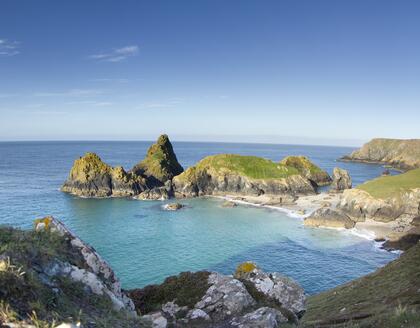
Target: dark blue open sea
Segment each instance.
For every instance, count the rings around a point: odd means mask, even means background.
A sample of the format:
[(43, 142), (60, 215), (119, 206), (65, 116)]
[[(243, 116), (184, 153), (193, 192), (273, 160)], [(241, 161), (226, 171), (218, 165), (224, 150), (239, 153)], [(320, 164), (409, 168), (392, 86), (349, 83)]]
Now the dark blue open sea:
[[(392, 260), (396, 255), (378, 249), (373, 242), (346, 231), (307, 228), (303, 227), (301, 219), (293, 218), (280, 211), (250, 207), (222, 208), (218, 199), (195, 199), (182, 201), (190, 206), (184, 210), (172, 212), (163, 211), (161, 201), (143, 201), (128, 199), (81, 199), (59, 192), (60, 186), (65, 179), (75, 159), (88, 151), (95, 152), (106, 162), (112, 165), (123, 165), (127, 170), (144, 157), (151, 142), (1, 142), (0, 147), (0, 223), (29, 229), (34, 219), (47, 215), (53, 215), (61, 220), (83, 239), (91, 244), (112, 265), (122, 282), (124, 288), (132, 288), (160, 282), (167, 276), (181, 272), (205, 269), (231, 273), (240, 261), (253, 260), (266, 270), (281, 272), (299, 281), (308, 293), (315, 293), (332, 287), (370, 272)], [(349, 170), (355, 184), (377, 177), (383, 170), (382, 166), (352, 163), (337, 163), (336, 159), (351, 152), (352, 148), (313, 146), (174, 142), (174, 148), (180, 162), (186, 168), (209, 154), (232, 153), (261, 156), (277, 161), (288, 155), (305, 155), (321, 167), (331, 173), (335, 165)]]

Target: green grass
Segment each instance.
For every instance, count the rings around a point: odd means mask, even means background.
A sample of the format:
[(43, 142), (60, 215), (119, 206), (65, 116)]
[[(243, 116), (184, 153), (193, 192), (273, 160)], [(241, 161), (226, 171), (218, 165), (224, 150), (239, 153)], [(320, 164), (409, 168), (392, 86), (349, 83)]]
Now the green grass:
[(296, 168), (284, 165), (285, 164), (276, 163), (270, 160), (254, 156), (245, 156), (230, 154), (223, 154), (219, 155), (215, 155), (207, 157), (201, 161), (196, 166), (196, 170), (209, 169), (213, 169), (220, 173), (225, 172), (231, 172), (251, 178), (256, 179), (279, 179), (289, 177), (289, 176), (299, 174), (299, 172)]
[(409, 249), (398, 259), (373, 273), (328, 291), (307, 298), (307, 311), (302, 319), (303, 327), (330, 327), (336, 324), (340, 327), (344, 327), (348, 324), (357, 327), (417, 327), (411, 323), (417, 322), (420, 317), (420, 275), (420, 243)]
[(363, 190), (367, 192), (372, 196), (376, 198), (380, 198), (384, 199), (393, 197), (397, 197), (401, 192), (408, 191), (415, 188), (420, 188), (420, 169), (414, 169), (402, 174), (394, 176), (383, 176), (367, 182), (363, 184), (358, 186), (357, 189)]

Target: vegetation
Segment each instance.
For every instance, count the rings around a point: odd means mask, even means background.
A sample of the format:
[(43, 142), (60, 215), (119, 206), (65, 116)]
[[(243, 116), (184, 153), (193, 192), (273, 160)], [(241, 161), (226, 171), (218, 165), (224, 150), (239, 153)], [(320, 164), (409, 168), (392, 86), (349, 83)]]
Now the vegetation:
[(419, 169), (415, 169), (399, 175), (393, 176), (383, 176), (367, 182), (358, 186), (357, 189), (363, 190), (367, 192), (372, 196), (376, 198), (380, 198), (384, 199), (393, 197), (397, 197), (402, 192), (408, 191), (415, 188), (420, 188), (420, 167)]
[(71, 179), (78, 180), (82, 182), (88, 181), (98, 175), (106, 173), (110, 174), (112, 170), (111, 166), (105, 164), (97, 154), (88, 152), (83, 156), (76, 160), (75, 161), (70, 173)]
[(37, 327), (53, 327), (62, 322), (80, 322), (84, 325), (95, 321), (95, 327), (141, 327), (139, 320), (131, 317), (124, 311), (117, 311), (113, 310), (112, 302), (108, 296), (95, 294), (85, 288), (83, 283), (74, 281), (64, 276), (55, 276), (47, 277), (44, 272), (44, 268), (55, 261), (63, 261), (82, 268), (86, 265), (81, 254), (71, 246), (68, 240), (56, 233), (47, 230), (38, 232), (32, 231), (24, 231), (7, 227), (0, 227), (0, 323), (9, 322), (19, 325), (31, 324)]
[(296, 168), (287, 166), (279, 163), (276, 163), (270, 160), (254, 156), (245, 156), (230, 154), (220, 154), (206, 157), (190, 170), (190, 174), (193, 173), (192, 170), (198, 171), (213, 170), (219, 173), (227, 173), (231, 172), (254, 179), (279, 179), (289, 177), (289, 176), (299, 174), (299, 172)]
[(288, 166), (296, 168), (300, 173), (306, 174), (306, 172), (310, 173), (311, 174), (315, 174), (320, 172), (324, 172), (320, 168), (311, 162), (307, 157), (303, 156), (289, 156), (285, 158), (279, 163), (286, 165), (287, 166)]
[(187, 306), (190, 310), (203, 297), (210, 286), (208, 282), (209, 272), (205, 271), (201, 271), (197, 272), (183, 272), (176, 276), (167, 277), (161, 285), (149, 285), (142, 289), (135, 289), (130, 291), (129, 295), (134, 302), (137, 310), (142, 314), (146, 314), (161, 309), (163, 304), (176, 300), (176, 304), (182, 307)]
[(307, 311), (302, 320), (303, 327), (329, 327), (337, 325), (337, 327), (416, 327), (420, 321), (420, 272), (420, 243), (408, 250), (398, 259), (373, 273), (323, 293), (309, 297), (307, 301)]

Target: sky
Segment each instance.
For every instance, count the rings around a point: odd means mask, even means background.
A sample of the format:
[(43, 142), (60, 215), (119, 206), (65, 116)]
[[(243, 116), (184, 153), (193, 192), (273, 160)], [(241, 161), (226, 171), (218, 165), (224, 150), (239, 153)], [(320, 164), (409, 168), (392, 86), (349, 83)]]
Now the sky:
[(141, 1), (55, 1), (1, 0), (0, 5), (0, 141), (15, 140), (152, 140), (162, 133), (168, 133), (172, 140), (256, 142), (346, 145), (358, 145), (374, 137), (420, 138), (420, 1), (352, 0), (241, 1), (237, 0)]

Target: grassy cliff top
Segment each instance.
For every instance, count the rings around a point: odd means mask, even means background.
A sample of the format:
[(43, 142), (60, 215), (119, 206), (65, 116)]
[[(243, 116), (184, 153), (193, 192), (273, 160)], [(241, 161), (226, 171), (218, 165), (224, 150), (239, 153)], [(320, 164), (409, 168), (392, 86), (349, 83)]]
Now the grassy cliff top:
[(412, 190), (410, 189), (420, 188), (420, 167), (419, 169), (415, 169), (399, 175), (391, 176), (385, 176), (374, 179), (364, 183), (358, 186), (357, 189), (363, 190), (369, 193), (373, 197), (382, 199), (389, 198), (397, 196), (402, 192)]
[(189, 169), (201, 171), (204, 170), (213, 170), (219, 173), (234, 173), (254, 179), (279, 179), (289, 177), (289, 176), (299, 174), (299, 172), (296, 168), (287, 166), (283, 164), (274, 162), (270, 160), (254, 156), (246, 156), (230, 154), (222, 154), (218, 155), (209, 156), (200, 161), (195, 167)]
[(417, 327), (420, 319), (420, 245), (419, 243), (405, 252), (400, 258), (379, 269), (373, 273), (328, 291), (309, 297), (307, 301), (307, 310), (303, 318), (303, 327)]

